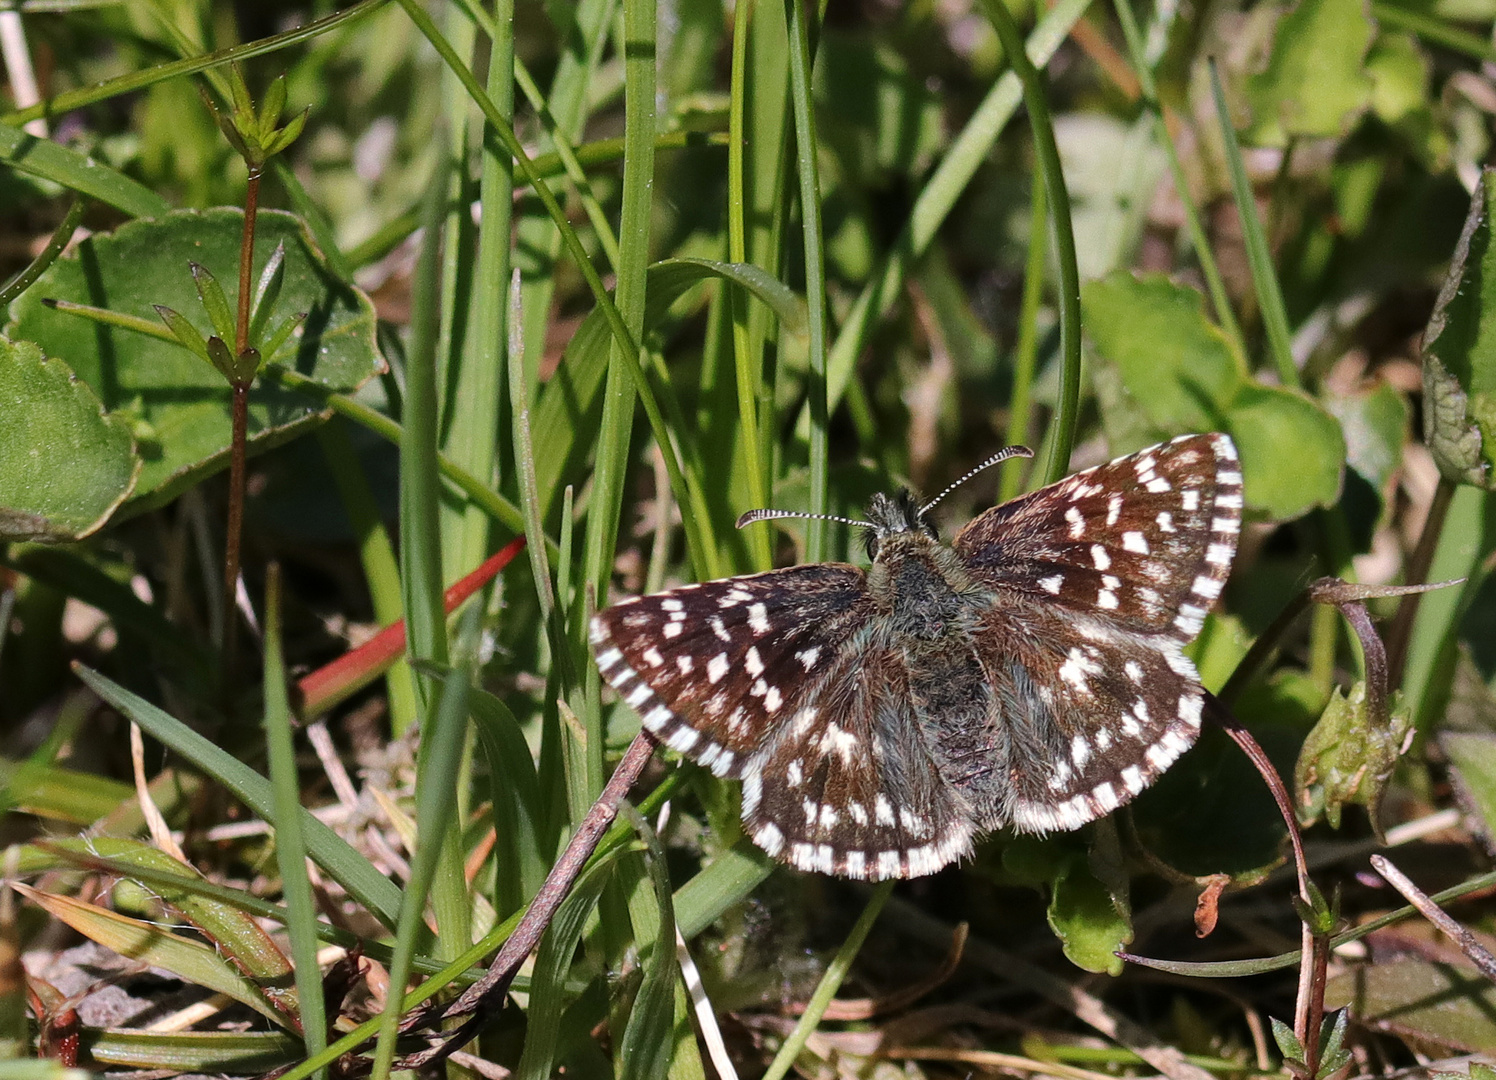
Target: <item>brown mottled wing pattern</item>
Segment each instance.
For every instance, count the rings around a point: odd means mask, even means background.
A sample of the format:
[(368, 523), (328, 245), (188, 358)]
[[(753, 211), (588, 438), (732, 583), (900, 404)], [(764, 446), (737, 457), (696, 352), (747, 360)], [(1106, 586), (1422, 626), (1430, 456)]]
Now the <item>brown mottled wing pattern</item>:
[(1200, 726), (1204, 697), (1197, 672), (1180, 647), (1196, 635), (1227, 579), (1242, 524), (1242, 479), (1235, 449), (1225, 435), (1191, 435), (1127, 456), (985, 512), (960, 532), (952, 543), (970, 573), (999, 595), (975, 636), (1003, 718), (1012, 734), (1009, 786), (1003, 816), (1023, 832), (1074, 829), (1127, 803), (1195, 742)]
[(897, 649), (874, 645), (844, 652), (745, 773), (743, 784), (743, 817), (750, 836), (764, 850), (800, 868), (870, 880), (928, 875), (970, 852), (975, 829), (973, 814), (959, 791), (943, 783), (912, 713), (908, 671)]
[(956, 535), (951, 545), (982, 583), (997, 588), (1015, 589), (1140, 633), (1162, 633), (1181, 643), (1192, 640), (1224, 587), (1235, 552), (1243, 510), (1242, 477), (1234, 446), (1226, 435), (1188, 435), (1074, 475), (1044, 489), (997, 506), (974, 519)]
[(661, 741), (723, 777), (741, 778), (751, 758), (762, 750), (771, 734), (795, 715), (805, 695), (847, 641), (870, 617), (872, 604), (863, 570), (845, 564), (814, 564), (694, 585), (628, 600), (598, 613), (591, 622), (591, 640), (601, 675), (640, 716), (645, 727)]

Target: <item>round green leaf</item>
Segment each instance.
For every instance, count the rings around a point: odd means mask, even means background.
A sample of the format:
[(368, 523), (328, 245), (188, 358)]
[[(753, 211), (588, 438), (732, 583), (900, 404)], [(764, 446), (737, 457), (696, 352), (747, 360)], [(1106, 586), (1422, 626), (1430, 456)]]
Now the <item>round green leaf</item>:
[(74, 541), (97, 530), (134, 488), (142, 463), (136, 453), (127, 423), (104, 414), (98, 397), (60, 360), (47, 358), (34, 343), (0, 340), (0, 412), (6, 419), (0, 426), (0, 540)]
[[(189, 262), (207, 267), (234, 300), (244, 214), (235, 208), (173, 212), (161, 218), (128, 223), (114, 233), (94, 235), (56, 263), (11, 307), (10, 335), (39, 342), (49, 353), (67, 357), (80, 377), (99, 395), (108, 410), (124, 412), (139, 421), (140, 452), (145, 461), (136, 489), (141, 508), (162, 503), (227, 463), (230, 432), (230, 394), (224, 378), (179, 344), (52, 309), (43, 300), (61, 299), (160, 322), (153, 305), (166, 305), (182, 315), (206, 336), (215, 332), (197, 294)], [(335, 278), (296, 215), (276, 211), (259, 212), (252, 282), (280, 243), (286, 246), (286, 270), (272, 326), (291, 314), (306, 313), (306, 321), (268, 361), (288, 366), (337, 392), (351, 392), (383, 368), (375, 342), (375, 315), (371, 302), (359, 290)], [(262, 381), (251, 393), (248, 429), (252, 453), (284, 441), (326, 415), (314, 401)]]
[(1331, 506), (1338, 498), (1346, 456), (1345, 440), (1337, 421), (1306, 395), (1284, 388), (1244, 383), (1230, 403), (1225, 419), (1225, 428), (1235, 441), (1242, 461), (1246, 505), (1277, 520), (1293, 519), (1317, 506)]
[(1116, 368), (1133, 405), (1147, 416), (1155, 432), (1163, 433), (1218, 430), (1223, 410), (1245, 378), (1222, 332), (1205, 317), (1201, 293), (1175, 284), (1163, 275), (1153, 274), (1137, 277), (1125, 270), (1083, 286), (1082, 299), (1087, 333), (1100, 354)]
[(1283, 146), (1293, 137), (1333, 137), (1342, 134), (1370, 101), (1373, 85), (1365, 71), (1365, 59), (1375, 29), (1364, 0), (1301, 0), (1280, 18), (1266, 69), (1248, 79), (1245, 91), (1256, 121), (1245, 137), (1253, 144)]

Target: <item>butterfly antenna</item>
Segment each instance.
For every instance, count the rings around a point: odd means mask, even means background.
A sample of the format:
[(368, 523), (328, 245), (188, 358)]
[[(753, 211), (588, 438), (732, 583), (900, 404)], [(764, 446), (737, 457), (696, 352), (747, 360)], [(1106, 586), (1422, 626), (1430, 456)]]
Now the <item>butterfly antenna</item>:
[(872, 523), (860, 520), (833, 515), (770, 509), (758, 509), (746, 512), (737, 520), (736, 527), (741, 529), (750, 524), (759, 521), (789, 518), (832, 521), (849, 525), (869, 528), (873, 527)]
[(1007, 446), (958, 479), (922, 507), (919, 512), (921, 518), (950, 493), (986, 469), (1015, 457), (1033, 458), (1033, 451), (1023, 445)]

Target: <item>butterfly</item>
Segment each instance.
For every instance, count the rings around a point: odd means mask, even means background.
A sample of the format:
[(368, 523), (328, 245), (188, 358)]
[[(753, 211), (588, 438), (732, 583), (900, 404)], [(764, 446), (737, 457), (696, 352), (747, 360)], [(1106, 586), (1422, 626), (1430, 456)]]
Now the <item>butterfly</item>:
[[(1130, 802), (1194, 743), (1200, 728), (1205, 692), (1183, 646), (1195, 637), (1227, 581), (1242, 524), (1243, 482), (1236, 450), (1224, 433), (1180, 436), (986, 510), (944, 545), (910, 492), (874, 496), (864, 524), (871, 568), (828, 561), (696, 584), (620, 602), (593, 617), (589, 635), (599, 671), (657, 739), (721, 777), (741, 780), (744, 829), (763, 851), (802, 870), (873, 880), (926, 876), (970, 854), (977, 836), (1003, 827), (1034, 834), (1075, 829)], [(748, 514), (738, 523), (792, 514), (769, 511)]]

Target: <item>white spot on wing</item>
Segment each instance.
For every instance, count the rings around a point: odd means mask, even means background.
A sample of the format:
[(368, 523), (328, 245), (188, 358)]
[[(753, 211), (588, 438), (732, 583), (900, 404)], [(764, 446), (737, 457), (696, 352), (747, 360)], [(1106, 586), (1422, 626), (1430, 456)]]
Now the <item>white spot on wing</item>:
[(727, 656), (725, 652), (716, 655), (708, 662), (707, 675), (709, 683), (715, 685), (729, 672), (730, 664)]
[(1122, 533), (1123, 549), (1145, 555), (1150, 554), (1150, 548), (1142, 532), (1135, 530), (1130, 530)]
[(749, 626), (756, 634), (761, 635), (768, 633), (771, 627), (768, 619), (765, 605), (761, 603), (754, 603), (749, 606)]
[(1105, 548), (1099, 544), (1093, 544), (1090, 549), (1090, 553), (1095, 567), (1098, 571), (1104, 571), (1110, 568), (1111, 564), (1111, 560)]

